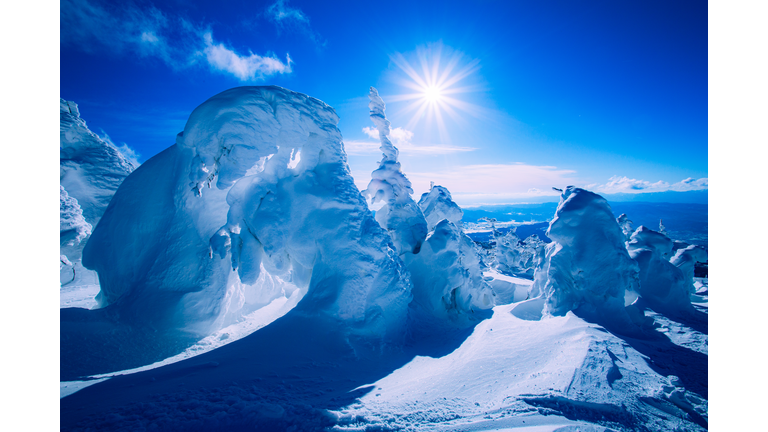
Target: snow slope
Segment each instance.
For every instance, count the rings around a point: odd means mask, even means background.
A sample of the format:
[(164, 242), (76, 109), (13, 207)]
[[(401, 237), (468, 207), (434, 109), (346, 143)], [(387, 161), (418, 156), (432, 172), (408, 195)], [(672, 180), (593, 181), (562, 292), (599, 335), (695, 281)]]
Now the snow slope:
[[(541, 320), (541, 298), (494, 308), (493, 315), (469, 332), (445, 334), (428, 343), (410, 344), (402, 351), (386, 355), (350, 347), (339, 335), (338, 320), (317, 321), (290, 314), (245, 338), (194, 358), (154, 370), (114, 378), (94, 385), (61, 400), (61, 430), (174, 430), (205, 431), (246, 429), (308, 431), (331, 430), (411, 430), (474, 431), (537, 426), (542, 430), (618, 430), (622, 431), (705, 430), (706, 424), (706, 379), (706, 355), (675, 344), (660, 331), (642, 339), (620, 338), (571, 314)], [(531, 303), (537, 303), (538, 316), (527, 313)]]

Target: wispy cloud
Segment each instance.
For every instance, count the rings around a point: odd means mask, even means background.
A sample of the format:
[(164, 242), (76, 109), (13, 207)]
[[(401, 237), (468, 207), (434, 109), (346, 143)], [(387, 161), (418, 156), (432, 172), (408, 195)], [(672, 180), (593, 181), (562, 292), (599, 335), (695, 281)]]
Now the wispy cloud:
[(279, 31), (285, 30), (295, 32), (303, 35), (315, 43), (318, 48), (322, 48), (326, 45), (326, 41), (322, 40), (321, 36), (313, 30), (310, 25), (310, 20), (308, 16), (299, 9), (288, 6), (286, 0), (278, 0), (266, 9), (266, 15), (269, 20), (274, 23)]
[(119, 55), (131, 54), (143, 58), (159, 60), (176, 71), (206, 64), (213, 70), (232, 75), (242, 81), (259, 80), (272, 75), (290, 73), (292, 63), (288, 55), (285, 62), (270, 54), (262, 56), (249, 51), (248, 55), (238, 54), (234, 49), (216, 41), (209, 26), (195, 24), (180, 16), (172, 16), (151, 5), (141, 8), (129, 3), (116, 7), (106, 7), (94, 0), (62, 0), (60, 17), (61, 29), (61, 43), (90, 53), (103, 52)]
[[(392, 142), (398, 149), (400, 154), (409, 155), (430, 155), (449, 154), (473, 151), (477, 149), (470, 147), (466, 147), (446, 145), (433, 145), (413, 144), (412, 139), (414, 135), (412, 131), (399, 127), (391, 129), (389, 136)], [(370, 127), (364, 127), (362, 130), (365, 134), (378, 141), (360, 141), (358, 140), (344, 141), (346, 153), (352, 155), (366, 155), (380, 153), (379, 133), (377, 129)]]
[(230, 73), (242, 81), (263, 79), (265, 77), (276, 74), (291, 73), (291, 58), (287, 54), (285, 63), (274, 57), (261, 56), (251, 53), (247, 56), (241, 56), (221, 43), (215, 44), (211, 33), (207, 32), (204, 36), (204, 40), (206, 45), (204, 52), (207, 60), (210, 66), (215, 69), (226, 73)]
[(662, 181), (653, 182), (635, 179), (631, 179), (625, 176), (612, 176), (606, 184), (591, 184), (586, 186), (587, 189), (593, 190), (599, 193), (642, 193), (672, 191), (687, 191), (708, 189), (708, 178), (702, 178), (698, 179), (688, 178), (676, 183), (670, 183)]

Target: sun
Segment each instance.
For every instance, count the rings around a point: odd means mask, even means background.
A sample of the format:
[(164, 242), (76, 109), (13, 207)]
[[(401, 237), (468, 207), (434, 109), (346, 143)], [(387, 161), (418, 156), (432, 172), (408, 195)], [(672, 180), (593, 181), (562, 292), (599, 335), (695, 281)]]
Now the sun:
[(426, 126), (436, 125), (442, 142), (450, 142), (450, 137), (447, 132), (444, 116), (450, 117), (453, 123), (460, 123), (464, 121), (458, 110), (477, 116), (484, 108), (463, 101), (458, 98), (462, 94), (482, 90), (478, 85), (467, 84), (477, 79), (469, 79), (479, 71), (479, 60), (470, 58), (464, 54), (440, 43), (436, 43), (428, 46), (423, 46), (407, 57), (399, 52), (390, 57), (392, 61), (405, 75), (394, 80), (399, 84), (409, 89), (410, 93), (394, 95), (388, 99), (392, 102), (409, 101), (407, 105), (396, 114), (412, 114), (405, 129), (413, 129), (418, 122), (426, 119)]
[(440, 102), (442, 97), (440, 88), (436, 87), (428, 87), (424, 89), (424, 97), (428, 102), (433, 103)]

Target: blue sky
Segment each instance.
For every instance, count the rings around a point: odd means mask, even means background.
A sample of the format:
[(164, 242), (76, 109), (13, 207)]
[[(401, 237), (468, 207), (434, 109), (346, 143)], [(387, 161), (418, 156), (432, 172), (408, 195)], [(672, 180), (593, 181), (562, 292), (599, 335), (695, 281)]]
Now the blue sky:
[[(351, 169), (359, 187), (364, 188), (380, 156), (376, 139), (365, 131), (373, 125), (368, 117), (368, 86), (375, 85), (386, 103), (395, 143), (400, 147), (403, 171), (412, 180), (417, 197), (428, 188), (430, 180), (448, 187), (460, 204), (523, 202), (572, 183), (603, 193), (702, 189), (708, 186), (708, 51), (707, 2), (603, 2), (595, 1), (521, 2), (489, 1), (467, 2), (374, 2), (228, 1), (191, 5), (181, 1), (120, 3), (91, 0), (61, 0), (60, 96), (77, 102), (90, 128), (134, 149), (142, 162), (172, 144), (190, 112), (209, 97), (234, 86), (275, 84), (319, 98), (337, 109)], [(424, 93), (422, 62), (453, 83), (418, 117)], [(415, 79), (405, 71), (412, 66)]]

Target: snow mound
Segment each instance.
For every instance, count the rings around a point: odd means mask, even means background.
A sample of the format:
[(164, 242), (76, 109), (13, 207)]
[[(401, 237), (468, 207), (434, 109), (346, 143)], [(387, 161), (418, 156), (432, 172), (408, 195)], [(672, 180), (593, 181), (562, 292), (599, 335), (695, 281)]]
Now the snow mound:
[(390, 123), (384, 115), (385, 104), (374, 87), (370, 87), (369, 98), (370, 117), (378, 129), (381, 143), (381, 149), (383, 156), (378, 169), (372, 172), (372, 178), (366, 190), (362, 191), (363, 195), (371, 200), (371, 206), (383, 202), (383, 206), (376, 211), (376, 220), (390, 235), (400, 255), (409, 252), (417, 255), (428, 232), (427, 224), (421, 209), (412, 198), (413, 190), (410, 182), (402, 172), (398, 158), (399, 152), (389, 139), (390, 131)]
[[(672, 256), (674, 242), (662, 233), (640, 226), (632, 235), (627, 247), (630, 255), (637, 263), (639, 267), (640, 284), (638, 294), (656, 310), (673, 316), (682, 313), (690, 312), (692, 309), (690, 295), (694, 293), (693, 282), (693, 268), (697, 259), (706, 259), (706, 254), (702, 255), (703, 248), (694, 246), (678, 250), (678, 254)], [(674, 258), (674, 263), (669, 261)]]
[(625, 291), (636, 291), (638, 286), (637, 265), (630, 257), (624, 243), (624, 236), (606, 200), (597, 194), (570, 185), (563, 192), (554, 218), (551, 222), (546, 235), (553, 240), (546, 248), (546, 262), (543, 270), (535, 274), (546, 297), (544, 315), (562, 316), (570, 310), (596, 321), (622, 328), (631, 326), (624, 304)]
[[(351, 178), (334, 110), (319, 100), (275, 86), (235, 88), (219, 93), (195, 109), (174, 145), (143, 164), (123, 182), (83, 252), (85, 265), (98, 271), (105, 300), (123, 312), (120, 317), (162, 317), (159, 324), (203, 335), (224, 327), (280, 297), (291, 297), (297, 289), (304, 296), (298, 308), (305, 313), (323, 313), (346, 322), (353, 332), (380, 336), (399, 333), (410, 301), (410, 280), (386, 233), (376, 223)], [(295, 303), (287, 302), (283, 314)]]
[(433, 230), (438, 223), (445, 218), (460, 228), (462, 227), (461, 221), (463, 216), (463, 212), (459, 206), (454, 202), (448, 189), (442, 186), (437, 185), (433, 185), (429, 192), (422, 194), (418, 204), (422, 210), (429, 230)]

